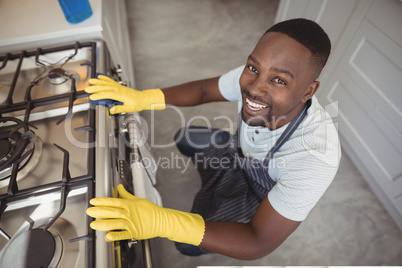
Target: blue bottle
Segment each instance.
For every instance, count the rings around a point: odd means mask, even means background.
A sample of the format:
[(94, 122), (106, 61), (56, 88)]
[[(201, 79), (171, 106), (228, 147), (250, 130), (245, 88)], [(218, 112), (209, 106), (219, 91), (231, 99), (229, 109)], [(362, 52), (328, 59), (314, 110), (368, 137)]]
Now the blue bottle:
[(92, 15), (92, 10), (90, 4), (88, 0), (58, 0), (60, 5), (67, 20), (69, 22), (73, 24), (79, 23), (88, 18)]

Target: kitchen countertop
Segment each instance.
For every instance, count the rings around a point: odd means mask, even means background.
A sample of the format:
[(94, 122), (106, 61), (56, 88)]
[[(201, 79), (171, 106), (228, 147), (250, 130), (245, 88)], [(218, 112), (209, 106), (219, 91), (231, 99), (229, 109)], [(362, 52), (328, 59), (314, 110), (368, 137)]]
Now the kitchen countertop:
[(0, 0), (0, 53), (11, 52), (38, 46), (56, 44), (66, 42), (77, 41), (85, 37), (85, 39), (94, 39), (101, 38), (102, 27), (101, 8), (101, 0), (90, 0), (91, 7), (93, 12), (92, 16), (83, 22), (76, 24), (71, 24), (66, 20), (58, 1), (54, 0), (40, 0), (36, 1), (28, 0)]
[(0, 0), (0, 56), (4, 56), (7, 53), (18, 53), (24, 50), (42, 49), (70, 44), (76, 42), (101, 41), (105, 43), (110, 54), (113, 64), (123, 71), (121, 74), (122, 80), (134, 86), (135, 82), (131, 52), (130, 39), (128, 31), (125, 0), (89, 0), (93, 13), (91, 17), (77, 24), (72, 24), (67, 21), (57, 0)]

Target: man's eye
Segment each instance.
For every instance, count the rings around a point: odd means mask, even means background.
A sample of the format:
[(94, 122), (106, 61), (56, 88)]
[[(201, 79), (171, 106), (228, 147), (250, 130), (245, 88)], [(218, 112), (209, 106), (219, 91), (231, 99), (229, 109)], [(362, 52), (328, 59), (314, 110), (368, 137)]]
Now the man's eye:
[(254, 67), (250, 65), (249, 64), (248, 69), (253, 72), (258, 73), (257, 69)]
[(275, 78), (274, 81), (275, 82), (282, 85), (286, 85), (286, 82), (280, 78)]

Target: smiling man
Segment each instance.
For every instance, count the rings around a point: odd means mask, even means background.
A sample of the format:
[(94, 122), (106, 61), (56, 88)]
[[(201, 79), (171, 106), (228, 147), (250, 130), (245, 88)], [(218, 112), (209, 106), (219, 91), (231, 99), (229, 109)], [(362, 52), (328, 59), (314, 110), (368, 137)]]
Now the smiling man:
[(93, 229), (110, 232), (105, 236), (108, 241), (127, 239), (146, 239), (154, 237), (166, 237), (177, 242), (176, 247), (184, 254), (195, 256), (210, 252), (214, 252), (241, 259), (255, 259), (267, 255), (278, 247), (304, 220), (331, 183), (337, 171), (340, 158), (340, 151), (338, 135), (331, 119), (314, 96), (320, 85), (317, 79), (329, 56), (331, 45), (327, 35), (317, 23), (304, 19), (294, 19), (275, 24), (261, 38), (244, 65), (218, 77), (188, 83), (168, 88), (137, 91), (120, 85), (106, 77), (90, 80), (92, 85), (86, 89), (92, 100), (109, 99), (120, 101), (124, 104), (111, 108), (111, 113), (132, 112), (150, 109), (164, 110), (166, 104), (181, 106), (189, 106), (218, 101), (235, 101), (239, 103), (239, 116), (238, 129), (235, 135), (216, 129), (206, 129), (198, 127), (182, 128), (175, 137), (179, 151), (194, 160), (202, 179), (202, 187), (196, 196), (191, 213), (184, 212), (160, 207), (146, 200), (134, 197), (119, 186), (118, 191), (121, 198), (96, 198), (90, 201), (93, 206), (87, 210), (88, 215), (100, 219), (90, 224)]

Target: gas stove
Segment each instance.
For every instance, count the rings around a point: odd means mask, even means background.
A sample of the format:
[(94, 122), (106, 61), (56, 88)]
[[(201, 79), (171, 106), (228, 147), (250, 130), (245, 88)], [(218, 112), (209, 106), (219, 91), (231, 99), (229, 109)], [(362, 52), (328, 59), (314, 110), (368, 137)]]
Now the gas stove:
[(49, 49), (39, 49), (6, 55), (0, 58), (2, 64), (0, 70), (0, 218), (0, 232), (4, 238), (0, 240), (1, 254), (0, 267), (92, 267), (94, 262), (94, 246), (93, 233), (89, 226), (90, 219), (85, 215), (86, 204), (94, 195), (95, 147), (86, 146), (95, 141), (95, 112), (85, 100), (86, 95), (83, 90), (88, 84), (88, 79), (95, 74), (96, 58), (96, 43), (91, 43), (77, 44)]
[[(125, 241), (110, 243), (104, 242), (104, 234), (100, 233), (96, 234), (88, 225), (93, 220), (87, 216), (85, 212), (91, 198), (98, 196), (115, 196), (115, 186), (121, 182), (130, 191), (135, 194), (134, 185), (144, 183), (140, 178), (148, 171), (140, 168), (143, 173), (140, 177), (136, 168), (141, 160), (137, 159), (145, 150), (138, 148), (136, 140), (139, 132), (138, 116), (129, 114), (114, 116), (109, 115), (107, 107), (90, 103), (84, 89), (89, 83), (89, 78), (95, 77), (98, 71), (119, 79), (118, 71), (110, 67), (112, 63), (104, 43), (100, 42), (77, 43), (47, 48), (38, 48), (0, 56), (0, 267), (130, 267), (134, 265), (138, 267), (148, 262), (149, 256), (139, 257), (138, 250), (145, 247), (132, 246), (133, 241)], [(153, 192), (152, 183), (148, 180), (146, 184)], [(145, 248), (145, 252), (149, 252), (149, 248)]]

